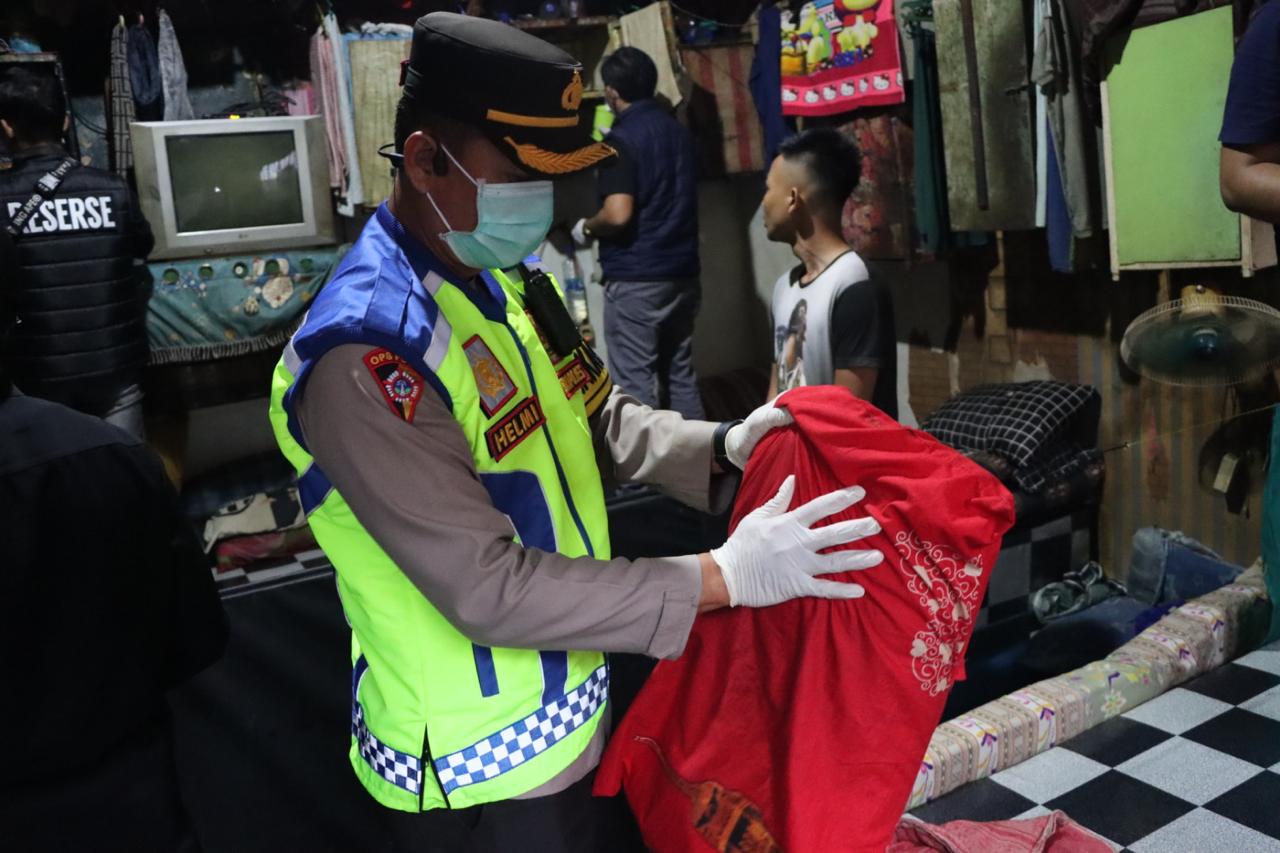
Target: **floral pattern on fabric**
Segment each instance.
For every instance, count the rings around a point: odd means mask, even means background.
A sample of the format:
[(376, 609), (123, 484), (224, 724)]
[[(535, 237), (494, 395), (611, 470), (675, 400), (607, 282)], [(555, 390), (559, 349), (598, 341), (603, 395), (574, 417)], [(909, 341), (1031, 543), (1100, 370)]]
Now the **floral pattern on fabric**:
[(912, 643), (913, 672), (924, 691), (935, 696), (949, 689), (952, 682), (952, 670), (955, 662), (962, 659), (971, 624), (970, 616), (979, 607), (983, 570), (980, 560), (966, 560), (943, 548), (921, 540), (912, 532), (903, 531), (895, 535), (894, 546), (902, 558), (900, 567), (907, 580), (907, 588), (930, 613), (927, 627), (915, 634)]

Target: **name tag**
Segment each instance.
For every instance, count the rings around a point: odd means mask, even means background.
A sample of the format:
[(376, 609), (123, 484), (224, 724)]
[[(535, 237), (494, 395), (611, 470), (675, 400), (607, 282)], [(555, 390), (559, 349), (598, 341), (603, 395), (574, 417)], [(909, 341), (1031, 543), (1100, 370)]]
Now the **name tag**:
[(545, 424), (545, 418), (537, 399), (531, 396), (520, 402), (506, 415), (486, 431), (486, 443), (491, 456), (495, 461), (500, 460), (539, 428)]

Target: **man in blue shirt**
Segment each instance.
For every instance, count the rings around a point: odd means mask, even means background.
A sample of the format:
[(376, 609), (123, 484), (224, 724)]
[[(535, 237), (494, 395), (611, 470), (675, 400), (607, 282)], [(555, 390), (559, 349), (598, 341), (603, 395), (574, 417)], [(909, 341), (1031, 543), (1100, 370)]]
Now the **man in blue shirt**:
[(1272, 223), (1280, 222), (1280, 2), (1268, 2), (1257, 13), (1240, 43), (1232, 69), (1221, 135), (1220, 184), (1223, 201), (1229, 209)]
[(655, 97), (658, 72), (651, 57), (636, 48), (623, 47), (608, 57), (601, 67), (607, 102), (617, 116), (607, 141), (619, 152), (617, 158), (599, 171), (598, 190), (601, 206), (596, 215), (579, 220), (572, 233), (580, 246), (598, 238), (606, 293), (604, 328), (609, 366), (615, 384), (652, 407), (671, 408), (693, 421), (705, 417), (692, 364), (692, 335), (700, 301), (697, 204), (692, 136)]

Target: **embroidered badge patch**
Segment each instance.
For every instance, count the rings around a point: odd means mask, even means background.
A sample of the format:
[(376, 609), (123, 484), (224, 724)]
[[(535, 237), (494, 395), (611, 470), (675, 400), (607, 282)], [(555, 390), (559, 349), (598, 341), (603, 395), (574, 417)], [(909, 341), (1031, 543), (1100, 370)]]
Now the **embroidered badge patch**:
[(578, 356), (574, 356), (565, 366), (558, 371), (558, 376), (566, 398), (571, 399), (578, 392), (587, 386), (590, 382), (590, 377), (586, 368)]
[(463, 344), (463, 349), (472, 368), (480, 398), (481, 407), (487, 417), (492, 417), (516, 394), (517, 388), (508, 373), (480, 336), (475, 335)]
[(496, 461), (502, 458), (545, 423), (545, 418), (536, 397), (528, 397), (517, 405), (506, 415), (485, 433), (487, 446), (492, 458)]
[(393, 412), (407, 422), (412, 423), (417, 406), (423, 394), (424, 382), (422, 376), (399, 356), (383, 347), (371, 351), (365, 355), (363, 360), (373, 376), (378, 382), (385, 399)]

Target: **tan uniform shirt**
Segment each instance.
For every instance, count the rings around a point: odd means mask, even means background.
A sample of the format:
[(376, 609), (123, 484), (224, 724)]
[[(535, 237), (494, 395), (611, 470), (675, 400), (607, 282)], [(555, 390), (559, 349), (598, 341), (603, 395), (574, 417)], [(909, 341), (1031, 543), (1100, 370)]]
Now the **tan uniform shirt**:
[[(510, 520), (494, 507), (478, 475), (462, 429), (438, 395), (425, 392), (411, 423), (393, 414), (362, 359), (371, 347), (343, 344), (323, 356), (312, 371), (296, 408), (309, 451), (364, 527), (429, 601), (463, 634), (478, 644), (514, 648), (642, 653), (659, 658), (678, 657), (687, 641), (702, 590), (697, 556), (603, 560), (568, 557), (518, 545)], [(711, 477), (713, 423), (686, 421), (675, 412), (653, 410), (615, 390), (593, 424), (598, 459), (605, 478), (647, 484), (697, 509), (723, 510), (732, 496), (732, 478)], [(552, 794), (578, 781), (597, 765), (607, 731), (603, 724), (582, 757), (554, 779), (524, 796)]]

